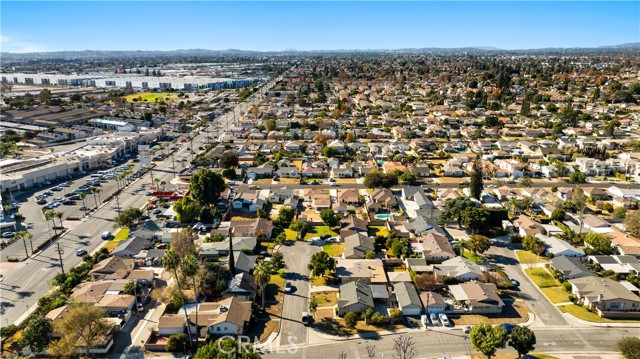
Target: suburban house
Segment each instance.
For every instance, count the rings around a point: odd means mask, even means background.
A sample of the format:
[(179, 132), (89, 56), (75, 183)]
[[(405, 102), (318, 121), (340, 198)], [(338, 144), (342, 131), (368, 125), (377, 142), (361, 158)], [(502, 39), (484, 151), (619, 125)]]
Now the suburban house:
[(376, 189), (371, 192), (370, 196), (371, 200), (375, 203), (384, 204), (382, 208), (398, 208), (398, 203), (396, 198), (392, 191), (386, 188)]
[(558, 256), (551, 259), (550, 262), (550, 267), (554, 270), (560, 272), (560, 279), (565, 280), (580, 278), (593, 275), (589, 270), (585, 268), (580, 259), (575, 257)]
[(348, 282), (350, 283), (345, 283), (340, 286), (340, 297), (338, 300), (338, 315), (343, 316), (349, 312), (361, 313), (368, 309), (374, 309), (374, 303), (373, 294), (369, 284), (361, 282)]
[(125, 259), (113, 256), (105, 259), (97, 263), (89, 273), (89, 275), (94, 281), (108, 279), (125, 279), (134, 267), (134, 259)]
[(476, 281), (472, 281), (456, 285), (450, 285), (449, 289), (456, 301), (463, 309), (467, 313), (473, 313), (492, 314), (501, 313), (504, 307), (504, 303), (497, 293), (497, 288), (495, 284), (491, 283), (483, 283)]
[(448, 239), (441, 234), (430, 232), (423, 236), (418, 237), (411, 241), (411, 245), (415, 253), (422, 253), (424, 258), (428, 260), (444, 260), (454, 258), (456, 255)]
[(400, 308), (405, 316), (416, 316), (422, 314), (423, 306), (419, 295), (417, 290), (412, 282), (401, 282), (394, 284), (394, 291), (399, 308)]
[(119, 242), (117, 246), (112, 253), (115, 256), (125, 258), (132, 258), (140, 253), (141, 250), (147, 249), (151, 249), (151, 244), (149, 240), (138, 236), (133, 237)]
[(367, 235), (360, 232), (356, 232), (344, 238), (344, 248), (345, 248), (343, 256), (347, 259), (362, 259), (366, 257), (367, 252), (375, 252), (375, 245), (374, 240), (368, 237)]
[[(219, 336), (228, 335), (242, 335), (251, 318), (252, 312), (252, 301), (246, 301), (236, 297), (230, 297), (216, 302), (206, 302), (198, 304), (197, 326), (202, 329), (199, 335), (206, 334)], [(191, 315), (189, 320), (195, 320), (195, 316)]]
[(546, 244), (546, 252), (554, 255), (554, 257), (560, 256), (575, 257), (580, 257), (584, 256), (584, 252), (581, 248), (577, 248), (565, 241), (555, 237), (549, 237), (539, 233), (534, 235), (541, 240)]
[(186, 323), (186, 319), (183, 313), (179, 313), (177, 314), (165, 314), (160, 317), (158, 323), (158, 335), (161, 336), (166, 337), (170, 336), (174, 334), (185, 333)]
[(269, 164), (264, 164), (257, 167), (251, 167), (246, 171), (247, 175), (247, 178), (251, 180), (256, 180), (262, 178), (271, 178), (273, 175), (273, 166)]
[(356, 281), (371, 284), (387, 284), (387, 278), (385, 274), (383, 263), (380, 259), (337, 259), (336, 264), (336, 278), (342, 283), (352, 282)]
[(256, 297), (257, 289), (254, 277), (250, 274), (244, 272), (236, 275), (230, 280), (227, 290), (223, 294), (223, 298), (236, 297), (240, 299), (245, 300), (253, 301)]
[(265, 199), (261, 196), (259, 191), (251, 190), (245, 190), (236, 192), (232, 204), (234, 210), (241, 210), (251, 212), (255, 212), (259, 209), (262, 209), (264, 205)]
[(447, 310), (447, 305), (442, 295), (436, 292), (428, 291), (420, 293), (420, 298), (425, 307), (425, 313), (430, 314), (432, 313), (437, 314), (443, 313)]
[(596, 311), (601, 317), (634, 318), (640, 318), (640, 298), (619, 282), (606, 278), (591, 276), (568, 280), (572, 286), (572, 292), (581, 304)]
[(441, 277), (454, 277), (463, 282), (474, 280), (478, 281), (482, 279), (483, 269), (476, 263), (466, 258), (458, 256), (451, 259), (446, 260), (439, 265), (435, 266), (436, 273)]

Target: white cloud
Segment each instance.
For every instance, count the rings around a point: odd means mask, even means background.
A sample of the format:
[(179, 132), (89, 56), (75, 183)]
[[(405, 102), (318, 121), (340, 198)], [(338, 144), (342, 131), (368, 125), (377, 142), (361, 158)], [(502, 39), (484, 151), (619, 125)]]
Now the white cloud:
[(32, 52), (36, 52), (47, 51), (48, 47), (44, 45), (30, 42), (22, 41), (13, 38), (5, 35), (0, 35), (0, 52), (25, 53)]

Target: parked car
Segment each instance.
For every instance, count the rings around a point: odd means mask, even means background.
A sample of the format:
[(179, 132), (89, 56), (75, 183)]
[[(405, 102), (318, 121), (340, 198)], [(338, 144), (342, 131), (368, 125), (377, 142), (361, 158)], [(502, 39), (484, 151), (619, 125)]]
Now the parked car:
[(517, 280), (509, 276), (508, 277), (509, 281), (516, 287), (518, 287), (520, 284)]
[(438, 319), (436, 314), (434, 313), (430, 313), (429, 315), (432, 325), (437, 326), (438, 324)]
[(285, 284), (284, 292), (287, 293), (291, 293), (293, 288), (291, 282), (287, 281)]
[(4, 238), (13, 238), (15, 236), (15, 232), (9, 231), (11, 232), (6, 232), (2, 233), (1, 237)]
[(511, 333), (514, 327), (514, 325), (509, 323), (506, 323), (502, 324), (502, 326), (506, 330), (508, 334), (512, 334)]
[(76, 255), (79, 256), (83, 256), (87, 254), (87, 251), (84, 249), (80, 249), (76, 251)]
[(428, 316), (425, 314), (426, 315), (421, 315), (421, 321), (422, 325), (426, 328), (429, 324)]
[(71, 200), (66, 200), (61, 203), (64, 205), (75, 205), (76, 203), (75, 201)]
[(465, 325), (462, 329), (464, 334), (465, 333), (470, 333), (470, 332), (472, 328), (472, 327), (468, 325), (466, 327)]
[(84, 211), (89, 211), (90, 209), (89, 207), (85, 206), (81, 206), (79, 209), (79, 210)]
[(38, 206), (39, 205), (43, 205), (47, 203), (47, 200), (45, 199), (41, 199), (37, 201)]
[(111, 239), (112, 235), (111, 232), (107, 231), (101, 233), (101, 237), (103, 240), (107, 240)]
[(302, 312), (302, 316), (301, 321), (304, 325), (308, 325), (310, 320), (309, 313), (307, 312)]
[(450, 326), (451, 324), (446, 314), (442, 313), (440, 314), (439, 315), (439, 319), (442, 325), (445, 326)]

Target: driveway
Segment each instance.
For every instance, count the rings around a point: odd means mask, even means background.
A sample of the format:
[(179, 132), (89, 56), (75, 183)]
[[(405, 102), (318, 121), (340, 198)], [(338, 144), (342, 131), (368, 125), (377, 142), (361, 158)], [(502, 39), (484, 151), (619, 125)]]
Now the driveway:
[(525, 274), (521, 268), (511, 244), (507, 238), (502, 238), (494, 241), (492, 246), (485, 254), (486, 259), (490, 262), (498, 264), (508, 275), (517, 280), (520, 284), (518, 294), (521, 299), (523, 299), (539, 320), (546, 326), (567, 326), (569, 325), (561, 313), (546, 297)]
[(286, 280), (291, 282), (294, 288), (293, 292), (284, 296), (284, 302), (282, 314), (281, 327), (278, 339), (281, 346), (289, 345), (293, 343), (300, 344), (306, 344), (308, 327), (301, 323), (301, 312), (308, 312), (309, 290), (309, 279), (310, 273), (307, 267), (311, 257), (315, 253), (321, 251), (320, 247), (311, 245), (307, 242), (298, 241), (290, 246), (283, 246), (279, 249), (283, 254), (287, 267)]

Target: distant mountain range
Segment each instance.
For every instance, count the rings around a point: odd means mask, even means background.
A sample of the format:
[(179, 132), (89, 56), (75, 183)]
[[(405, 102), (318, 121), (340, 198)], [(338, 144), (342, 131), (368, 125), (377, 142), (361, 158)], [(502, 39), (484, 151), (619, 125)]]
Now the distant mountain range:
[(394, 49), (371, 49), (351, 50), (347, 49), (335, 50), (319, 50), (299, 51), (295, 50), (275, 51), (257, 51), (233, 49), (221, 50), (193, 49), (184, 49), (168, 51), (104, 51), (100, 50), (64, 51), (21, 53), (10, 53), (6, 52), (0, 53), (1, 60), (5, 62), (32, 60), (62, 59), (67, 60), (77, 59), (86, 60), (96, 59), (171, 57), (245, 57), (268, 56), (296, 56), (342, 54), (367, 54), (384, 53), (407, 54), (467, 54), (471, 53), (480, 54), (558, 54), (618, 53), (635, 52), (640, 51), (640, 42), (588, 48), (551, 48), (506, 50), (488, 46), (484, 46), (457, 48), (416, 48)]

